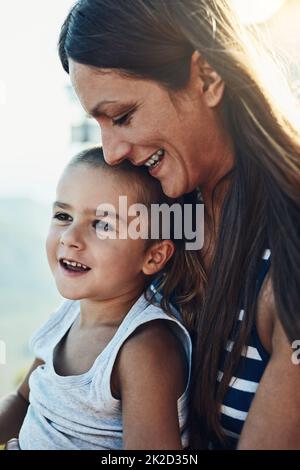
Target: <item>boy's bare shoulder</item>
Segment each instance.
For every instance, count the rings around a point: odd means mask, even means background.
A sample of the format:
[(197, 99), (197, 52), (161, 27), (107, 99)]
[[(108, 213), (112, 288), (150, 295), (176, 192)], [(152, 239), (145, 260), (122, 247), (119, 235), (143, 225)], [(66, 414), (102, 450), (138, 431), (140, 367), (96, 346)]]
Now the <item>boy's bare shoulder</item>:
[(167, 363), (171, 364), (175, 361), (182, 362), (183, 354), (183, 349), (179, 340), (173, 332), (169, 321), (163, 320), (152, 320), (138, 327), (131, 336), (127, 339), (122, 348), (121, 354), (126, 355), (126, 359), (132, 361), (140, 361), (142, 360), (140, 355), (144, 355), (143, 360), (145, 360), (145, 356), (154, 361), (154, 362), (163, 360)]
[(178, 399), (183, 393), (186, 386), (187, 370), (185, 358), (180, 342), (172, 332), (167, 320), (152, 320), (137, 328), (133, 334), (127, 339), (119, 352), (115, 366), (115, 375), (118, 397), (122, 402), (123, 433), (124, 449), (181, 449), (181, 444), (178, 415)]
[(125, 343), (129, 343), (137, 345), (140, 342), (146, 342), (145, 344), (146, 348), (150, 340), (152, 345), (156, 340), (159, 344), (162, 340), (166, 340), (169, 342), (174, 342), (178, 343), (178, 338), (173, 334), (173, 329), (170, 325), (171, 321), (163, 319), (155, 319), (148, 322), (144, 323), (138, 327), (128, 339)]
[(171, 322), (164, 320), (152, 320), (138, 327), (134, 332), (124, 343), (118, 354), (114, 368), (113, 384), (121, 394), (123, 388), (132, 383), (131, 381), (143, 380), (151, 375), (154, 381), (159, 380), (164, 377), (168, 383), (172, 383), (176, 390), (177, 398), (183, 393), (185, 387), (187, 368), (182, 344), (173, 332), (169, 324)]

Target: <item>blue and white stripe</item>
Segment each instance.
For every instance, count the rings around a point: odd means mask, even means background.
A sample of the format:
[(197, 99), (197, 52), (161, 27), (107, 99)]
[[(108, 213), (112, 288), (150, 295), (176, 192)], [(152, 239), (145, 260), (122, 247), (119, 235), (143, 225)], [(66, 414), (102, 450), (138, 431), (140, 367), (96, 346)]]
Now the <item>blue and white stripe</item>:
[[(244, 348), (241, 354), (241, 360), (234, 375), (231, 379), (221, 407), (221, 424), (225, 435), (229, 438), (230, 444), (226, 443), (226, 448), (230, 447), (235, 448), (242, 431), (243, 426), (248, 414), (253, 399), (269, 359), (269, 354), (264, 348), (260, 340), (256, 329), (256, 325), (254, 325), (251, 332), (249, 343)], [(270, 265), (270, 259), (271, 251), (268, 249), (263, 252), (261, 270), (258, 278), (257, 293), (259, 292)], [(217, 379), (220, 383), (222, 379), (224, 371), (223, 366), (227, 356), (232, 350), (234, 343), (228, 340), (219, 368)], [(243, 321), (246, 313), (242, 308), (239, 315), (239, 321)], [(222, 448), (222, 444), (213, 443), (213, 448)]]

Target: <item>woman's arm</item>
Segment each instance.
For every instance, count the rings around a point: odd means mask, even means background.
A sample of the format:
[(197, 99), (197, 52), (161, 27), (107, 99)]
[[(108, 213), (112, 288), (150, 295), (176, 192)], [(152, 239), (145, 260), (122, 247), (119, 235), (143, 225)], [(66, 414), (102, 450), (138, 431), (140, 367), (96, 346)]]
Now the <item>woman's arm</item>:
[(122, 401), (124, 449), (154, 449), (182, 449), (178, 419), (177, 400), (184, 392), (186, 381), (186, 364), (179, 341), (172, 334), (165, 321), (153, 321), (138, 329), (124, 344), (117, 359), (113, 373), (115, 388)]
[(276, 313), (274, 315), (274, 325), (271, 340), (271, 357), (258, 388), (243, 429), (241, 437), (239, 442), (238, 449), (300, 449), (300, 364), (294, 364), (292, 360), (293, 349), (284, 332)]
[(21, 427), (26, 414), (29, 403), (29, 387), (28, 383), (30, 375), (37, 367), (44, 362), (37, 358), (33, 363), (26, 377), (15, 393), (11, 393), (0, 401), (0, 443), (6, 443), (10, 439), (18, 436)]

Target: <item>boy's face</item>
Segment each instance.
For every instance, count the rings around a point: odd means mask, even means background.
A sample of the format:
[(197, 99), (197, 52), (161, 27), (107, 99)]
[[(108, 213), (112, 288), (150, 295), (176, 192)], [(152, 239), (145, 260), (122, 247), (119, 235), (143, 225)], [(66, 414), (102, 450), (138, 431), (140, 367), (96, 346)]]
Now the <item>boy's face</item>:
[[(145, 277), (142, 271), (146, 253), (146, 241), (140, 238), (135, 240), (130, 238), (118, 239), (118, 230), (116, 239), (102, 239), (98, 236), (116, 228), (115, 216), (102, 218), (96, 216), (97, 207), (101, 204), (110, 203), (118, 213), (119, 201), (119, 195), (127, 195), (127, 207), (137, 202), (135, 189), (127, 183), (125, 177), (115, 176), (109, 171), (80, 164), (66, 170), (59, 182), (57, 189), (57, 200), (53, 208), (53, 216), (47, 240), (47, 253), (49, 264), (54, 276), (59, 291), (63, 297), (75, 300), (82, 299), (107, 300), (123, 294), (140, 291), (144, 288)], [(68, 263), (79, 263), (84, 266), (68, 267)], [(118, 228), (124, 227), (124, 222), (120, 219)], [(128, 216), (128, 223), (133, 219)]]

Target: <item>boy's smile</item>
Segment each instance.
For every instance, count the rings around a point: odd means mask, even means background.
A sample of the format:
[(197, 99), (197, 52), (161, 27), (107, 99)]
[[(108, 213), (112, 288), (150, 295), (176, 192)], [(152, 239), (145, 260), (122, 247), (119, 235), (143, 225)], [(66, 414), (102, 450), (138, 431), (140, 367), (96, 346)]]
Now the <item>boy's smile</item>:
[(60, 258), (59, 261), (60, 264), (65, 273), (72, 276), (78, 274), (76, 275), (84, 274), (91, 270), (91, 268), (72, 259)]
[[(109, 216), (105, 218), (105, 222), (95, 215), (97, 207), (104, 202), (110, 204), (114, 207), (118, 207), (118, 195), (123, 193), (127, 195), (130, 204), (136, 203), (135, 190), (131, 185), (129, 190), (124, 178), (118, 174), (114, 177), (113, 172), (81, 164), (70, 168), (65, 171), (58, 185), (57, 192), (57, 201), (54, 205), (52, 220), (47, 241), (47, 252), (50, 266), (59, 290), (64, 297), (71, 299), (106, 299), (114, 297), (118, 293), (129, 291), (138, 287), (141, 292), (146, 279), (142, 271), (145, 254), (145, 240), (99, 238), (99, 233), (109, 230), (119, 230), (115, 225), (115, 220)], [(118, 228), (124, 222), (120, 218)]]

